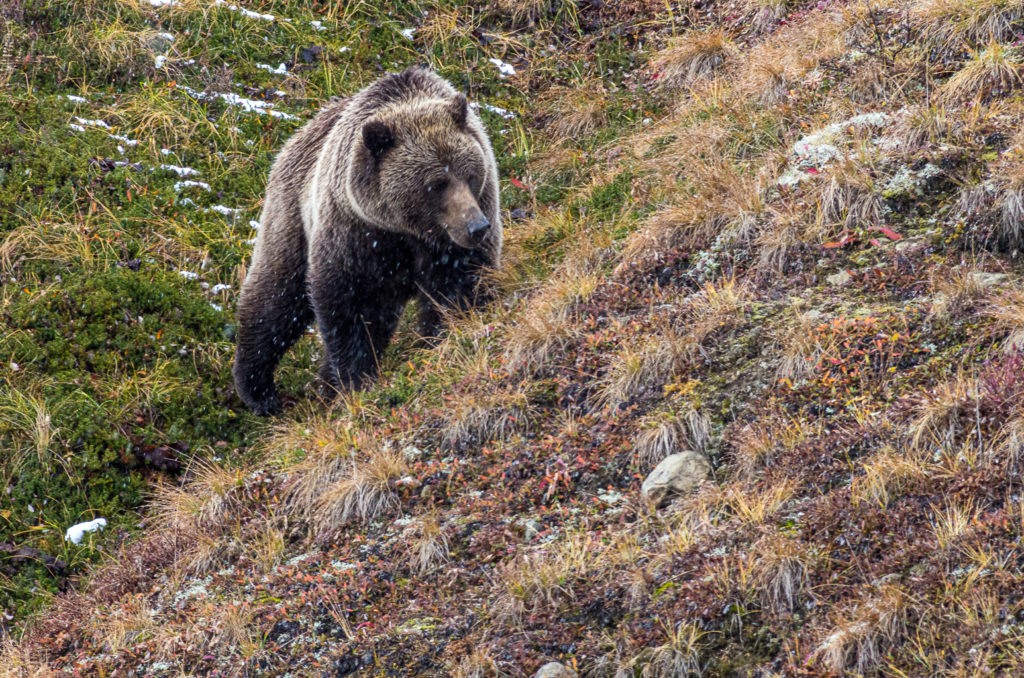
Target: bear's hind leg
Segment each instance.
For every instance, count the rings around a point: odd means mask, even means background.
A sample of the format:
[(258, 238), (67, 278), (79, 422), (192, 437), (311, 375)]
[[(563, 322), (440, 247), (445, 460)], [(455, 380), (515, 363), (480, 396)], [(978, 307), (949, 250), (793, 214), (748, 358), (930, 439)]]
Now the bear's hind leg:
[(293, 269), (292, 273), (285, 277), (271, 276), (262, 280), (258, 277), (245, 283), (238, 304), (237, 344), (233, 372), (237, 392), (248, 407), (258, 415), (278, 413), (281, 405), (273, 377), (275, 369), (283, 355), (301, 336), (314, 316), (306, 291), (304, 264)]

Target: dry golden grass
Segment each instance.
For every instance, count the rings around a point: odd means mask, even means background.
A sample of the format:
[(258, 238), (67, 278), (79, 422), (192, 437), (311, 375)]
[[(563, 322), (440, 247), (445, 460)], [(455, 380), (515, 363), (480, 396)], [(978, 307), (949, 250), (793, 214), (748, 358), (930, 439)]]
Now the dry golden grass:
[(747, 20), (757, 31), (762, 32), (769, 30), (775, 26), (788, 15), (792, 5), (796, 4), (791, 0), (745, 0), (744, 7)]
[(798, 421), (783, 414), (778, 422), (766, 425), (757, 423), (748, 425), (741, 430), (731, 445), (731, 461), (737, 477), (743, 480), (752, 480), (764, 469), (770, 466), (776, 458), (790, 453), (809, 436), (809, 431)]
[[(581, 333), (576, 326), (577, 308), (591, 297), (603, 280), (602, 267), (608, 255), (606, 250), (584, 244), (568, 254), (564, 262), (557, 267), (536, 294), (526, 300), (515, 322), (508, 323), (503, 359), (511, 371), (523, 370), (533, 373), (543, 369)], [(589, 238), (583, 237), (583, 243)]]
[(977, 521), (981, 511), (975, 505), (972, 500), (967, 500), (966, 503), (958, 504), (950, 503), (943, 507), (932, 506), (932, 531), (939, 548), (945, 549), (955, 544)]
[(807, 558), (797, 541), (775, 534), (770, 534), (758, 540), (752, 549), (754, 560), (751, 581), (764, 606), (776, 614), (790, 613), (795, 610), (805, 589), (807, 577)]
[(858, 675), (866, 675), (875, 671), (887, 650), (897, 642), (905, 632), (910, 606), (907, 596), (894, 587), (886, 586), (868, 600), (854, 606), (837, 625), (836, 630), (828, 636), (814, 652), (814, 657), (823, 664), (826, 669), (837, 674), (844, 674), (851, 671)]
[(923, 395), (916, 409), (916, 416), (910, 425), (908, 432), (913, 447), (922, 450), (927, 446), (936, 446), (944, 450), (952, 450), (955, 446), (959, 438), (974, 427), (981, 396), (977, 381), (964, 375), (959, 375), (953, 381), (938, 385)]
[(34, 658), (27, 646), (20, 644), (8, 635), (0, 644), (0, 676), (7, 678), (54, 678), (57, 674), (44, 661)]
[(721, 68), (736, 48), (729, 36), (723, 31), (704, 32), (694, 31), (673, 40), (670, 44), (655, 55), (652, 60), (652, 67), (658, 75), (658, 86), (668, 89), (679, 89), (689, 87), (697, 81), (710, 75)]
[(813, 331), (823, 321), (818, 315), (810, 313), (799, 314), (794, 322), (789, 323), (783, 327), (777, 339), (780, 354), (780, 358), (776, 373), (776, 378), (797, 384), (811, 377), (814, 373), (821, 358), (834, 348), (830, 345), (823, 345), (821, 337)]
[(595, 404), (599, 407), (609, 407), (615, 409), (632, 399), (653, 391), (660, 391), (661, 387), (675, 371), (678, 364), (677, 337), (664, 334), (649, 337), (644, 340), (634, 337), (611, 359), (607, 369), (599, 380), (595, 397)]
[(650, 417), (643, 423), (634, 448), (642, 466), (646, 468), (653, 467), (664, 458), (685, 448), (701, 451), (705, 451), (710, 441), (710, 423), (707, 418), (691, 407), (680, 413), (665, 413)]
[(771, 208), (767, 222), (754, 241), (757, 253), (756, 268), (762, 276), (783, 272), (797, 250), (806, 244), (803, 234), (809, 230), (807, 213), (787, 201), (781, 205)]
[(312, 506), (311, 522), (319, 534), (325, 534), (353, 520), (369, 523), (397, 505), (397, 499), (391, 484), (407, 471), (405, 459), (400, 453), (381, 447), (364, 451), (359, 460), (349, 459), (345, 475), (331, 484)]
[(449, 413), (442, 434), (443, 444), (450, 448), (460, 448), (468, 445), (485, 444), (491, 441), (506, 441), (514, 434), (522, 431), (528, 425), (531, 407), (525, 389), (521, 387), (513, 392), (486, 392), (468, 391), (458, 396), (445, 407)]
[(157, 628), (155, 613), (144, 596), (139, 594), (123, 602), (108, 614), (96, 619), (92, 632), (103, 643), (105, 651), (114, 654), (129, 648), (153, 636)]
[(1024, 289), (1014, 288), (988, 301), (983, 310), (984, 315), (995, 320), (998, 329), (1006, 334), (1002, 344), (1004, 352), (1011, 355), (1024, 351)]
[[(500, 570), (498, 580), (500, 592), (494, 609), (499, 617), (519, 621), (524, 613), (545, 609), (555, 611), (563, 604), (574, 599), (576, 595), (574, 587), (579, 579), (588, 579), (588, 575), (595, 575), (598, 564), (596, 557), (597, 545), (591, 541), (591, 536), (584, 533), (574, 532), (565, 535), (558, 541), (527, 553), (505, 563)], [(594, 577), (590, 576), (587, 585), (592, 585)]]
[(410, 544), (409, 549), (410, 555), (409, 560), (413, 567), (422, 573), (430, 571), (447, 561), (450, 546), (448, 538), (441, 526), (437, 515), (429, 514), (421, 518), (417, 536)]
[(1024, 3), (1020, 0), (930, 0), (923, 3), (911, 5), (912, 16), (927, 38), (937, 42), (948, 51), (955, 52), (967, 47), (976, 47), (991, 41), (1004, 42), (1014, 37), (1024, 18)]
[(766, 487), (747, 489), (739, 485), (732, 485), (725, 489), (721, 495), (722, 507), (746, 525), (755, 526), (763, 524), (769, 518), (777, 513), (794, 495), (797, 489), (791, 480), (786, 479), (777, 481)]
[(933, 297), (931, 312), (933, 316), (945, 320), (963, 316), (971, 312), (986, 293), (986, 288), (981, 277), (972, 267), (965, 265), (950, 269), (937, 269), (933, 271), (930, 280)]
[(702, 671), (701, 652), (701, 639), (708, 634), (696, 624), (684, 621), (673, 624), (662, 624), (666, 642), (654, 648), (651, 652), (649, 658), (639, 657), (633, 661), (643, 667), (640, 674), (643, 678), (671, 678), (700, 675)]
[(150, 513), (153, 523), (166, 530), (184, 530), (215, 531), (234, 524), (239, 495), (245, 491), (245, 478), (248, 472), (245, 468), (228, 469), (212, 461), (196, 458), (187, 471), (189, 481), (180, 487), (167, 483), (156, 486), (150, 506)]
[(607, 95), (600, 80), (580, 85), (556, 86), (545, 92), (539, 106), (540, 115), (550, 119), (545, 128), (545, 137), (555, 144), (572, 140), (577, 141), (608, 123)]
[(864, 503), (886, 507), (895, 500), (907, 485), (914, 480), (925, 477), (927, 470), (918, 459), (915, 451), (910, 449), (899, 451), (887, 446), (862, 463), (863, 474), (854, 478), (851, 490), (851, 498), (855, 506)]
[(830, 167), (826, 176), (817, 185), (818, 224), (824, 237), (831, 237), (833, 232), (830, 226), (837, 225), (849, 229), (865, 227), (881, 223), (885, 202), (880, 191), (876, 189), (875, 182), (869, 169), (860, 163), (853, 161), (842, 161)]
[(974, 53), (972, 58), (942, 86), (940, 93), (941, 99), (948, 104), (955, 104), (984, 101), (990, 98), (1007, 94), (1020, 86), (1024, 67), (1017, 50), (992, 42), (984, 50)]
[(897, 149), (909, 157), (926, 147), (939, 144), (949, 139), (955, 130), (954, 123), (951, 119), (945, 107), (934, 104), (929, 106), (921, 105), (914, 106), (898, 117), (890, 137), (895, 143)]
[(297, 441), (286, 426), (279, 431), (276, 445), (286, 441), (296, 441), (306, 454), (287, 468), (291, 475), (284, 503), (289, 510), (307, 522), (315, 536), (330, 534), (350, 521), (371, 522), (398, 503), (391, 484), (406, 472), (407, 466), (402, 454), (381, 443), (372, 435), (354, 430), (350, 423), (332, 431), (329, 420), (323, 420), (325, 426), (305, 428), (307, 435), (299, 435)]
[(461, 657), (455, 665), (450, 667), (452, 678), (487, 678), (494, 676), (501, 675), (493, 658), (489, 651), (483, 647), (476, 646), (470, 653)]
[(979, 184), (966, 187), (962, 190), (955, 209), (957, 214), (971, 224), (980, 224), (981, 230), (977, 238), (985, 244), (992, 244), (1012, 252), (1020, 249), (1024, 243), (1024, 152), (1019, 145), (1013, 150), (1009, 151), (989, 166), (989, 179)]

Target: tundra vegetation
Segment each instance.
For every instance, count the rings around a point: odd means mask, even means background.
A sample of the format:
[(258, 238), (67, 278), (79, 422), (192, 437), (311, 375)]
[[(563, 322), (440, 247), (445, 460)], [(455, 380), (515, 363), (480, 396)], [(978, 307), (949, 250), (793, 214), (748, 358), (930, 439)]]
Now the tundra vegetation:
[[(1024, 288), (1018, 254), (1024, 245), (1023, 4), (1018, 0), (659, 0), (591, 1), (307, 0), (4, 0), (0, 9), (0, 596), (4, 612), (0, 675), (527, 676), (554, 660), (588, 677), (1020, 675), (1023, 671)], [(450, 334), (434, 349), (418, 343), (410, 308), (372, 386), (327, 405), (308, 381), (318, 359), (313, 332), (290, 352), (279, 371), (286, 412), (269, 421), (248, 415), (229, 386), (234, 312), (273, 154), (329, 98), (354, 92), (379, 76), (420, 62), (434, 67), (479, 105), (501, 165), (506, 265), (493, 275), (494, 305), (449, 320)], [(706, 455), (713, 473), (694, 490), (655, 508), (641, 501), (641, 482), (660, 461), (682, 449)], [(65, 529), (102, 516), (108, 524), (71, 544)]]

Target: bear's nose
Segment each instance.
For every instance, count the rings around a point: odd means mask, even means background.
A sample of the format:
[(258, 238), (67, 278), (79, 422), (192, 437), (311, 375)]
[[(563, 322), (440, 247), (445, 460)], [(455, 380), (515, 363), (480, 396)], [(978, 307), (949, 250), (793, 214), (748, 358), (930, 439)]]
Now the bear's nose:
[(479, 218), (475, 219), (467, 224), (467, 229), (469, 234), (474, 240), (478, 240), (483, 237), (490, 225), (490, 221), (485, 217), (481, 215)]

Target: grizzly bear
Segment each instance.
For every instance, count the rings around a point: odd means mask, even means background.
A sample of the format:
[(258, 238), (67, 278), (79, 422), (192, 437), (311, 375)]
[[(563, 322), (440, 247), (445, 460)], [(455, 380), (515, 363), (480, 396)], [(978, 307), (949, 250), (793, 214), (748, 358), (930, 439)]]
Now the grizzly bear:
[(463, 309), (480, 302), (479, 283), (483, 270), (499, 266), (502, 245), (497, 164), (481, 120), (462, 94), (434, 72), (420, 67), (385, 76), (349, 98), (329, 104), (288, 141), (273, 164), (251, 263), (238, 300), (237, 343), (233, 372), (237, 391), (246, 405), (259, 415), (278, 412), (281, 404), (272, 376), (280, 359), (315, 317), (324, 347), (320, 375), (328, 390), (357, 389), (376, 374), (379, 356), (387, 346), (408, 300), (418, 298), (418, 333), (435, 338), (444, 309)]

